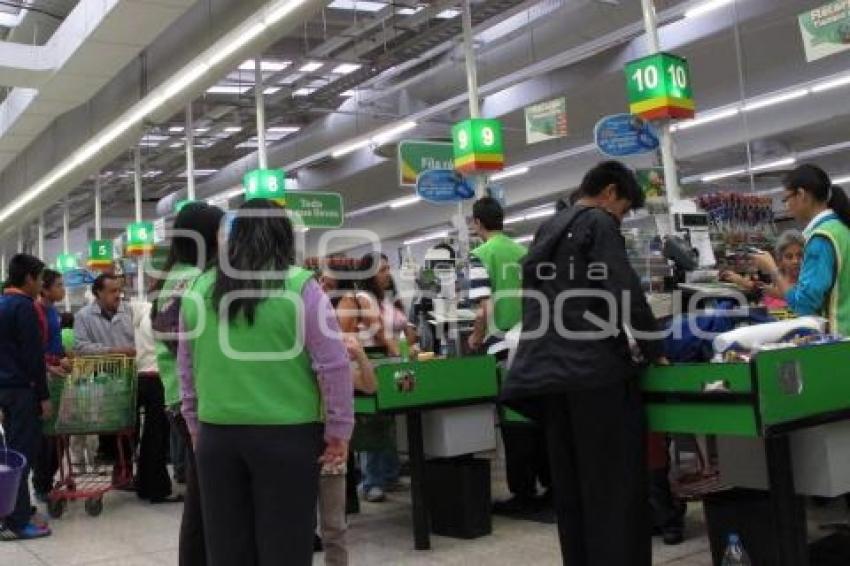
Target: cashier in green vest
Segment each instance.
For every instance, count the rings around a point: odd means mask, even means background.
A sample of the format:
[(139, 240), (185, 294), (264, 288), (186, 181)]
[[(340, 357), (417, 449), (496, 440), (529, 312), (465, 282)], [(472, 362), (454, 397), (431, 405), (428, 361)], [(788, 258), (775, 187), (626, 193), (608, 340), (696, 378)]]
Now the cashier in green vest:
[(794, 285), (780, 272), (771, 254), (757, 254), (754, 261), (762, 271), (770, 274), (775, 284), (765, 291), (774, 296), (786, 299), (790, 309), (797, 315), (821, 315), (828, 319), (830, 332), (850, 337), (850, 201), (842, 188), (833, 184), (826, 172), (814, 165), (806, 164), (798, 167), (788, 174), (784, 181), (785, 192), (782, 198), (789, 213), (798, 221), (805, 224), (804, 236), (806, 240), (803, 261), (798, 281)]
[[(477, 314), (473, 332), (467, 342), (472, 351), (484, 350), (502, 360), (507, 360), (508, 352), (504, 334), (520, 325), (522, 319), (521, 282), (521, 262), (528, 250), (503, 233), (504, 211), (497, 200), (485, 196), (474, 203), (472, 216), (474, 232), (485, 242), (470, 253), (470, 299), (477, 302)], [(501, 418), (500, 428), (505, 448), (506, 476), (511, 498), (494, 503), (493, 513), (512, 516), (536, 515), (549, 507), (550, 474), (545, 442), (542, 431), (538, 426), (523, 419), (511, 418), (509, 412)], [(542, 494), (538, 493), (538, 483), (543, 490)]]

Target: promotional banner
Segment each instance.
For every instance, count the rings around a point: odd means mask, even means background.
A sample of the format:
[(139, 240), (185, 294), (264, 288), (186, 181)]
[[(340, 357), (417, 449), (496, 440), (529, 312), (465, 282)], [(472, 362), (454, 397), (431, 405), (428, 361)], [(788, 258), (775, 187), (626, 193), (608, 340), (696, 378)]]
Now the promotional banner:
[(659, 143), (657, 134), (650, 124), (644, 120), (634, 115), (624, 113), (605, 117), (596, 124), (594, 131), (595, 142), (601, 152), (612, 157), (623, 157), (652, 152), (659, 148)]
[(415, 187), (418, 175), (426, 170), (437, 169), (450, 169), (454, 168), (452, 143), (442, 142), (403, 140), (398, 145), (399, 185), (405, 187)]
[(653, 167), (649, 168), (642, 168), (635, 171), (637, 179), (646, 198), (651, 199), (663, 198), (666, 194), (665, 180), (663, 167)]
[(807, 61), (811, 62), (843, 51), (850, 50), (850, 0), (837, 0), (803, 13), (799, 15), (799, 23)]
[(529, 145), (541, 142), (565, 137), (568, 133), (567, 107), (565, 98), (561, 97), (556, 99), (532, 105), (525, 108), (526, 140)]
[(332, 228), (340, 228), (344, 221), (343, 201), (340, 194), (327, 192), (294, 191), (287, 194), (286, 201), (286, 208), (293, 213), (296, 222), (307, 227)]
[(438, 204), (449, 204), (473, 198), (475, 194), (474, 187), (470, 181), (454, 170), (429, 170), (420, 174), (417, 183), (417, 194), (426, 201)]

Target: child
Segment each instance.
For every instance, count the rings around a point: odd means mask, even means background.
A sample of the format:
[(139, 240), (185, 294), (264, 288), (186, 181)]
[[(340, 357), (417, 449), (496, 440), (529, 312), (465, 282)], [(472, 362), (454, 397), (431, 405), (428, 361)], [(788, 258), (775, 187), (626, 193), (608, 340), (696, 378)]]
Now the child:
[[(346, 463), (334, 466), (322, 465), (319, 493), (320, 530), (325, 554), (325, 565), (330, 566), (348, 566), (348, 553), (345, 541), (347, 527), (345, 514), (346, 504)], [(363, 348), (355, 337), (348, 336), (344, 338), (353, 367), (353, 382), (356, 391), (368, 394), (374, 393), (377, 388), (375, 374)]]

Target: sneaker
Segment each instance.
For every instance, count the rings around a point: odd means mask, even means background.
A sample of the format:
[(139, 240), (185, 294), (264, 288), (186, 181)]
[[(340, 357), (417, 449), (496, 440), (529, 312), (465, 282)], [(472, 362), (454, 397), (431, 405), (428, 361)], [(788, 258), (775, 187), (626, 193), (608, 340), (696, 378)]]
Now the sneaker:
[(21, 529), (17, 530), (13, 530), (5, 527), (0, 533), (0, 541), (10, 541), (29, 540), (47, 537), (52, 534), (50, 529), (46, 526), (40, 526), (30, 523)]
[(367, 502), (373, 503), (377, 503), (385, 501), (386, 497), (385, 493), (383, 489), (375, 486), (368, 489), (365, 494), (365, 498)]

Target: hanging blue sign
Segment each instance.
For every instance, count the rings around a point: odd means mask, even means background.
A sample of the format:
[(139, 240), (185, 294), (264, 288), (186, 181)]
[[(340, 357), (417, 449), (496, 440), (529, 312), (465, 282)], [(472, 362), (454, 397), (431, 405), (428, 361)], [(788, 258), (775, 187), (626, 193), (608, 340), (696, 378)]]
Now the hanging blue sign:
[(85, 269), (73, 269), (63, 273), (63, 280), (65, 287), (71, 289), (85, 287), (90, 285), (94, 282), (95, 277), (92, 273)]
[(658, 135), (650, 124), (641, 118), (630, 114), (624, 113), (605, 117), (596, 124), (594, 131), (595, 143), (601, 152), (612, 157), (623, 157), (652, 152), (658, 149), (659, 145)]
[(473, 198), (475, 194), (474, 188), (470, 181), (456, 171), (447, 169), (434, 169), (421, 172), (417, 178), (417, 194), (426, 201), (438, 204), (452, 203)]

